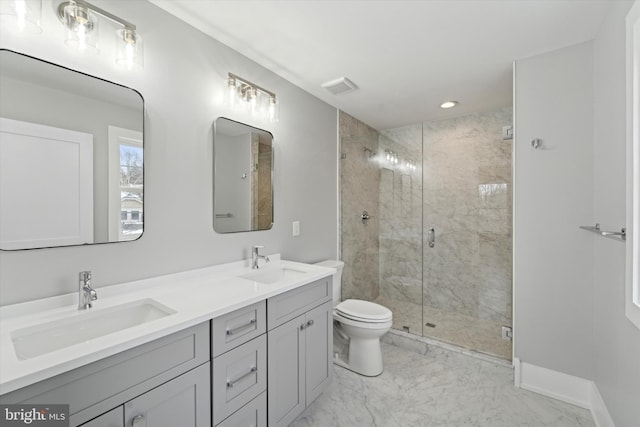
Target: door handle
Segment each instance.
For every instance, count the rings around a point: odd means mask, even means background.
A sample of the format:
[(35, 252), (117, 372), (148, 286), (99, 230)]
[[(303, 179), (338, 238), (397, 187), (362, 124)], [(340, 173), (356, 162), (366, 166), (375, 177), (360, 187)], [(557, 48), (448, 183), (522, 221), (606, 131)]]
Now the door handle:
[(430, 248), (434, 248), (435, 246), (435, 230), (434, 228), (430, 228), (428, 231), (427, 238), (428, 244)]

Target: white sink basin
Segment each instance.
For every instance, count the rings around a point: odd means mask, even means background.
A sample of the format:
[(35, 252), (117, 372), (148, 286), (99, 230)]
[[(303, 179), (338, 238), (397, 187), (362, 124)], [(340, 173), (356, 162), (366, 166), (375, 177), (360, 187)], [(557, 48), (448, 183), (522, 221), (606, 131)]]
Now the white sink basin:
[(22, 360), (28, 359), (70, 346), (149, 322), (175, 313), (175, 311), (151, 299), (145, 299), (103, 309), (91, 309), (84, 311), (79, 311), (68, 317), (48, 323), (32, 326), (17, 330), (11, 333), (11, 337), (17, 357)]
[(270, 268), (247, 274), (240, 276), (239, 277), (265, 284), (270, 284), (286, 280), (299, 278), (307, 273), (306, 271), (283, 267), (278, 267), (274, 268)]

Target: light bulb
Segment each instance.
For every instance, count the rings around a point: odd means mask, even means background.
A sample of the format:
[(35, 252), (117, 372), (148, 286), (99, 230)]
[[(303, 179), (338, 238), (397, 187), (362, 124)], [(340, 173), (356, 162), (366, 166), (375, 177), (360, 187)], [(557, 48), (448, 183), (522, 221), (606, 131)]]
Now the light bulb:
[(97, 45), (98, 37), (98, 21), (96, 16), (88, 8), (71, 3), (64, 8), (64, 22), (68, 32), (67, 38), (65, 44), (82, 52), (99, 53)]
[(134, 29), (128, 28), (124, 28), (116, 31), (116, 63), (121, 66), (129, 70), (137, 69), (139, 70), (143, 68), (143, 42), (141, 38)]
[(24, 33), (37, 34), (43, 32), (40, 26), (41, 4), (41, 0), (0, 0), (0, 26), (4, 29), (6, 29), (20, 33)]
[(17, 21), (17, 26), (20, 32), (25, 30), (26, 24), (26, 17), (27, 11), (26, 2), (23, 0), (15, 0), (15, 6)]

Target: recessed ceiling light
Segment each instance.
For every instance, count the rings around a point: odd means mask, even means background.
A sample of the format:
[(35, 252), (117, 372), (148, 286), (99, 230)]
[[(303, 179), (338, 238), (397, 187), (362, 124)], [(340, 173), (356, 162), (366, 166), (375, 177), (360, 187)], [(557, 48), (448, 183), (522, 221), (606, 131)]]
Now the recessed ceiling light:
[(458, 102), (456, 101), (444, 101), (440, 106), (440, 108), (445, 109), (453, 108), (454, 107), (458, 105)]

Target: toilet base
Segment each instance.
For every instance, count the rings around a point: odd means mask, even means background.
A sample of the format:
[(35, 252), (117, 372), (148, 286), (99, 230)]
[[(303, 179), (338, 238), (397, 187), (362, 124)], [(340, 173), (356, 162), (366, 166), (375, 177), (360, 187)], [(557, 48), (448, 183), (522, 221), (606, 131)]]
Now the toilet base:
[(334, 357), (332, 362), (336, 365), (351, 371), (357, 374), (364, 376), (370, 377), (374, 377), (378, 376), (383, 373), (382, 369), (378, 374), (372, 375), (368, 375), (358, 371), (354, 370), (349, 364), (342, 360), (338, 357)]
[[(350, 338), (348, 345), (348, 352), (346, 355), (342, 352), (334, 350), (334, 355), (333, 360), (336, 365), (343, 367), (361, 375), (371, 377), (379, 376), (383, 371), (383, 363), (379, 339), (367, 339), (361, 340)], [(344, 355), (348, 360), (343, 359)]]
[(365, 376), (377, 376), (381, 374), (383, 370), (383, 363), (379, 338), (369, 339), (360, 339), (352, 337), (351, 336), (349, 344), (349, 365), (351, 369)]

